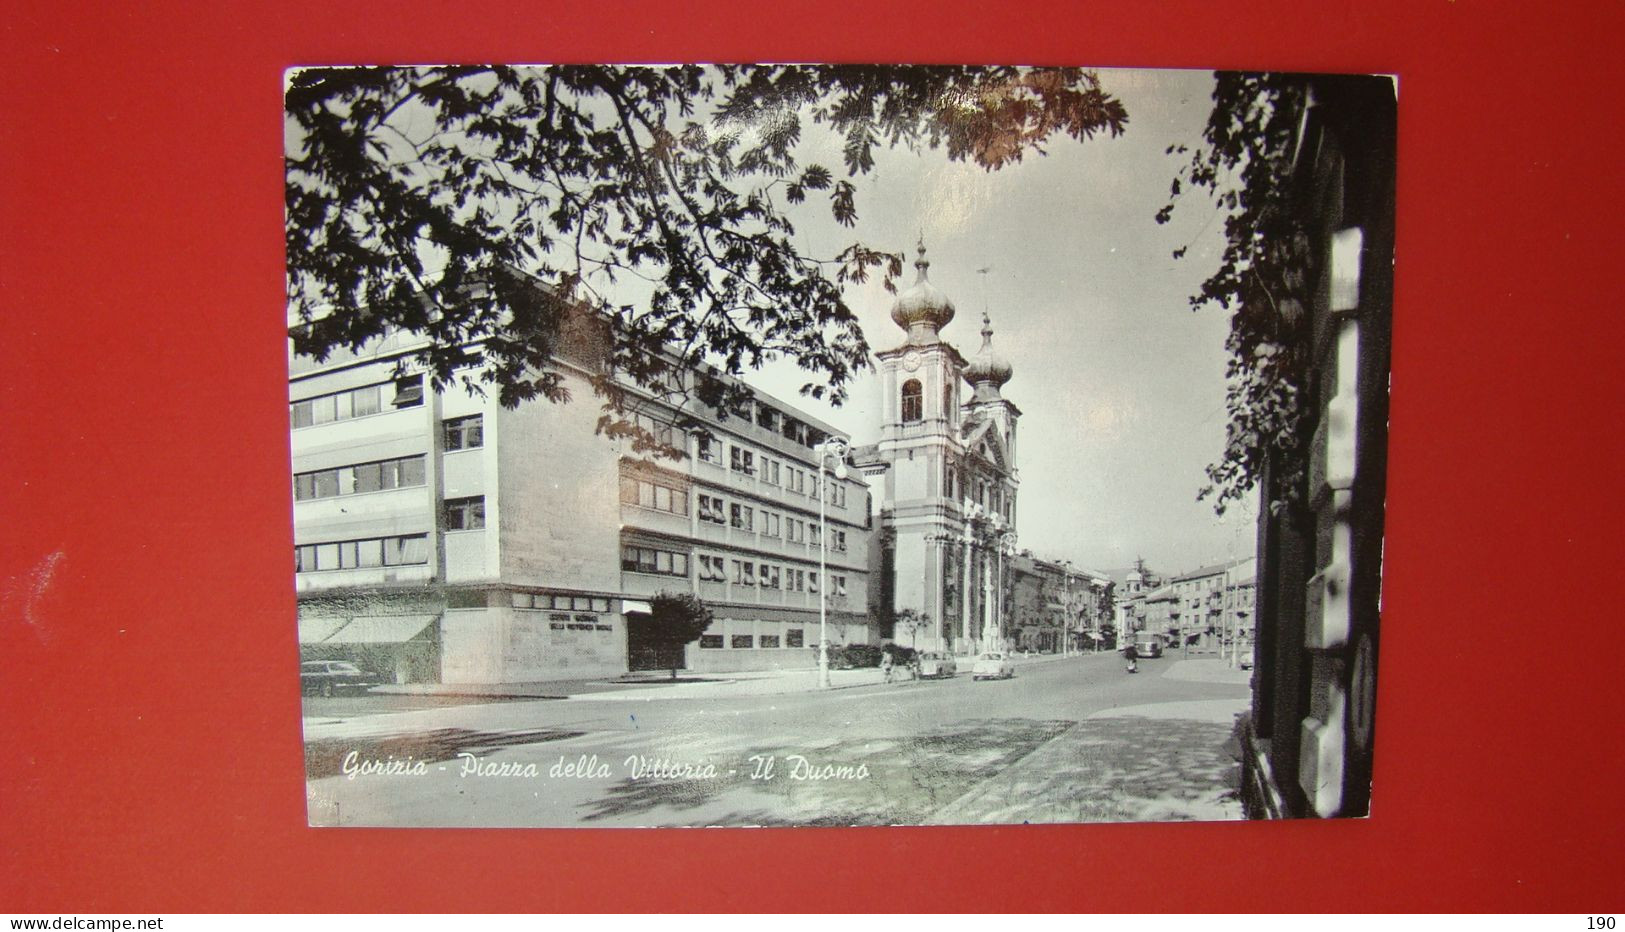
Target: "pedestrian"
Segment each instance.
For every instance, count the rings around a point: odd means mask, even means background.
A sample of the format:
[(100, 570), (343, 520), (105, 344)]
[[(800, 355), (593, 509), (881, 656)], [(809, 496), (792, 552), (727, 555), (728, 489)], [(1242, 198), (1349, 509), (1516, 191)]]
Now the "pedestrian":
[(893, 678), (893, 661), (891, 653), (888, 651), (883, 653), (881, 663), (881, 670), (883, 677), (883, 682), (890, 684)]

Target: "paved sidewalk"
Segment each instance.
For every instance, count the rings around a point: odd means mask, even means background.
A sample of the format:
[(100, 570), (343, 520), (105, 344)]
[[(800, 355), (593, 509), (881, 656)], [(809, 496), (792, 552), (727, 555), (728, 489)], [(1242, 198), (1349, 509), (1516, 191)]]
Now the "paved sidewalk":
[[(664, 672), (634, 677), (567, 680), (513, 684), (419, 684), (391, 685), (375, 688), (374, 693), (420, 695), (490, 696), (494, 697), (576, 699), (599, 701), (637, 701), (779, 695), (819, 691), (817, 669), (723, 673), (682, 673), (674, 683)], [(831, 688), (838, 689), (883, 685), (883, 673), (877, 668), (830, 670)], [(1017, 670), (1030, 665), (1069, 659), (1054, 655), (1014, 656), (1013, 662)], [(914, 685), (903, 670), (896, 671), (892, 685), (899, 687)], [(971, 658), (961, 660), (961, 675), (968, 675)]]
[[(1166, 678), (1194, 682), (1232, 684), (1245, 686), (1251, 683), (1252, 671), (1231, 668), (1225, 660), (1213, 658), (1203, 659), (1183, 659), (1174, 661), (1161, 675)], [(1143, 662), (1140, 667), (1142, 672), (1148, 672), (1149, 668)]]
[(1230, 820), (1245, 818), (1239, 799), (1239, 751), (1234, 742), (1235, 718), (1246, 710), (1247, 698), (1172, 702), (1114, 708), (1094, 714), (933, 814), (930, 824)]

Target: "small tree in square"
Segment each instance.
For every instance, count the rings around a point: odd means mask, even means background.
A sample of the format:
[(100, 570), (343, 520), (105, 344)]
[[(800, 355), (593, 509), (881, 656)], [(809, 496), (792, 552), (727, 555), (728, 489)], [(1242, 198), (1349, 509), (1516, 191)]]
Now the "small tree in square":
[(651, 613), (641, 624), (648, 626), (641, 634), (646, 642), (651, 644), (671, 661), (671, 677), (675, 681), (685, 646), (698, 640), (713, 622), (713, 614), (699, 598), (691, 593), (661, 592), (650, 599)]

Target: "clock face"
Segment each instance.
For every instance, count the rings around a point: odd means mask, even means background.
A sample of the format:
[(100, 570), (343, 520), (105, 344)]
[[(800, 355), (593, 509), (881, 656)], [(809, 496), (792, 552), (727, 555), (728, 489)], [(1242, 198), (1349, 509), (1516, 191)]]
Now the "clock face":
[(903, 358), (903, 365), (906, 370), (910, 372), (917, 371), (921, 364), (921, 357), (919, 353), (915, 351), (909, 351)]

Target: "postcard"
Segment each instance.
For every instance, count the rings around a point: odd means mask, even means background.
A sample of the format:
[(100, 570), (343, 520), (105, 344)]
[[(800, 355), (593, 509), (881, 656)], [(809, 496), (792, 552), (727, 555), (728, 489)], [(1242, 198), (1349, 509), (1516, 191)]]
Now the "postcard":
[(706, 827), (1060, 823), (1364, 816), (1370, 812), (1385, 487), (1393, 263), (1396, 83), (1382, 76), (1033, 67), (854, 65), (307, 67), (288, 71), (285, 94), (291, 511), (309, 823), (321, 827)]

